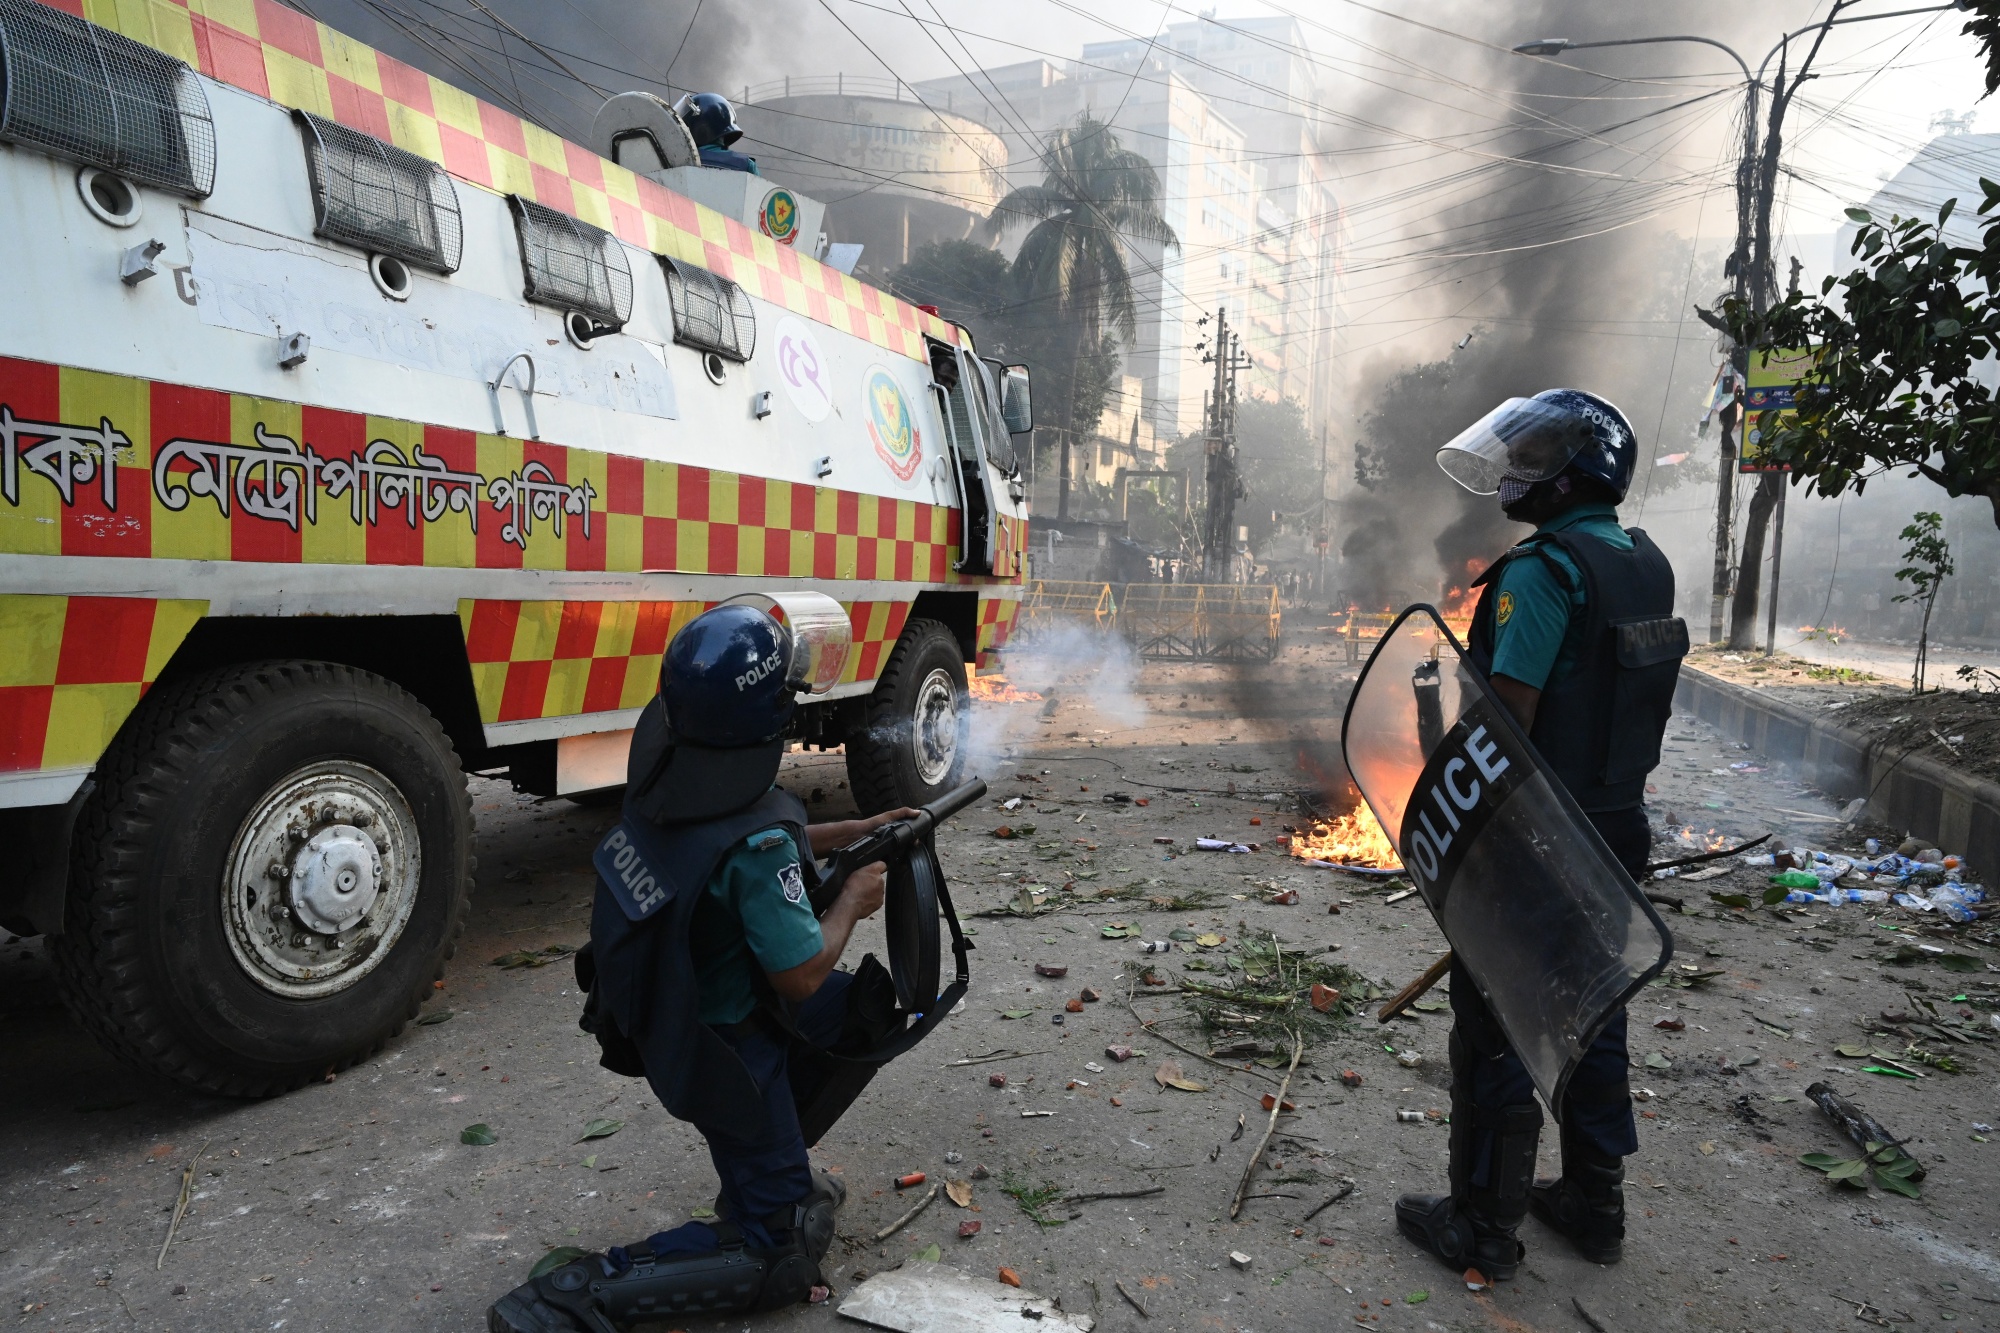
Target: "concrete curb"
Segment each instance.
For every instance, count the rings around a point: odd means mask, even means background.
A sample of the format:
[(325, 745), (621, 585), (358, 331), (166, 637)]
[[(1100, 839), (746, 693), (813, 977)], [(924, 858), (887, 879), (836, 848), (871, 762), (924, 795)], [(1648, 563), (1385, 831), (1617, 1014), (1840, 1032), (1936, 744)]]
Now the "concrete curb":
[(1868, 797), (1868, 816), (1931, 840), (1946, 851), (1962, 852), (1975, 871), (2000, 874), (2000, 784), (1958, 772), (1932, 755), (1874, 739), (1838, 724), (1838, 712), (1815, 714), (1684, 665), (1676, 691), (1675, 708), (1711, 724), (1840, 801)]

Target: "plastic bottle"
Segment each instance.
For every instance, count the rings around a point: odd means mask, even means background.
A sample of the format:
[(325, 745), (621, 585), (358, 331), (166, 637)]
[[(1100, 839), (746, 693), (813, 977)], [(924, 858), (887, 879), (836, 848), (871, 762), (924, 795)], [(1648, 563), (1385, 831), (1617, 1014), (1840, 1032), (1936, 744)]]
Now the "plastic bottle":
[(1970, 908), (1970, 901), (1966, 897), (1960, 885), (1952, 883), (1944, 883), (1937, 886), (1931, 891), (1930, 900), (1934, 907), (1953, 921), (1962, 924), (1976, 919)]
[(1886, 890), (1876, 889), (1864, 889), (1862, 890), (1847, 890), (1850, 901), (1867, 904), (1885, 904), (1889, 901), (1890, 895)]
[(1868, 856), (1872, 858), (1880, 857), (1881, 851), (1881, 845), (1878, 839), (1872, 837), (1865, 840), (1865, 849)]
[(1839, 900), (1831, 894), (1814, 893), (1803, 889), (1791, 889), (1786, 895), (1785, 902), (1797, 904), (1815, 903), (1825, 905), (1830, 905)]

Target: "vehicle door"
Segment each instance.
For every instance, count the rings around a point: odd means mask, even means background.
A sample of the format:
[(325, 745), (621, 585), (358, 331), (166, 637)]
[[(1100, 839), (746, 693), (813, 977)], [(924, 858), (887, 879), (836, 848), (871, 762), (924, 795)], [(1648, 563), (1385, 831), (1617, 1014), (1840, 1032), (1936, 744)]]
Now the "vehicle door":
[(927, 338), (932, 384), (946, 432), (948, 446), (942, 455), (962, 515), (960, 554), (953, 568), (965, 573), (993, 574), (999, 534), (995, 491), (989, 461), (998, 420), (985, 383), (985, 369), (974, 355), (940, 341)]

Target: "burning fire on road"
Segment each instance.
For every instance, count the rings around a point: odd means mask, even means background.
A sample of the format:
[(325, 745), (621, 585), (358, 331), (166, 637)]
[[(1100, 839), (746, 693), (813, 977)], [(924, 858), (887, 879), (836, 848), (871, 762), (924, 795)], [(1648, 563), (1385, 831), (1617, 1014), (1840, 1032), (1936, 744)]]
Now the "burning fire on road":
[(1290, 855), (1301, 859), (1381, 869), (1401, 869), (1400, 857), (1366, 803), (1358, 805), (1351, 813), (1329, 820), (1315, 820), (1311, 828), (1292, 834), (1289, 844)]
[(1043, 697), (1040, 693), (1018, 689), (1011, 684), (1002, 673), (983, 676), (975, 676), (969, 680), (969, 693), (972, 699), (983, 702), (1004, 703), (1035, 702), (1041, 701)]

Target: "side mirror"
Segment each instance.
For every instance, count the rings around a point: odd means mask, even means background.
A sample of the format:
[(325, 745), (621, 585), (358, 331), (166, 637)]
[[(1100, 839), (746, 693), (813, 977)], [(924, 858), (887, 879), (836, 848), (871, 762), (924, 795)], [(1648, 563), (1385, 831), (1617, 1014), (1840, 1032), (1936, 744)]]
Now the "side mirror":
[(1034, 425), (1029, 370), (1024, 364), (1005, 367), (1002, 389), (1001, 414), (1008, 433), (1016, 435), (1032, 432)]

